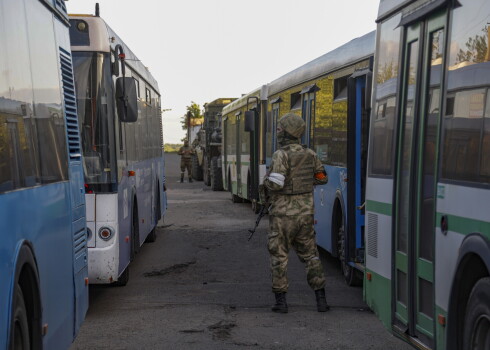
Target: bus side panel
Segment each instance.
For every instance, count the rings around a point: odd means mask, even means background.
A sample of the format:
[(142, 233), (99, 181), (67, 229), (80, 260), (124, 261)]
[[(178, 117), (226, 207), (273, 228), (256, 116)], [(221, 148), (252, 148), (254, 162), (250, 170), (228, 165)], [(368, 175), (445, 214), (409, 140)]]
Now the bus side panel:
[(391, 329), (391, 308), (392, 250), (392, 237), (391, 233), (392, 221), (392, 207), (391, 203), (392, 199), (393, 179), (369, 178), (366, 188), (366, 215), (365, 247), (366, 269), (364, 276), (364, 298), (369, 307), (377, 314), (387, 328)]
[[(2, 242), (2, 246), (10, 252), (15, 252), (23, 240), (30, 242), (34, 248), (33, 254), (36, 260), (39, 275), (42, 307), (43, 311), (42, 324), (49, 324), (49, 333), (43, 338), (45, 349), (66, 349), (71, 343), (73, 339), (73, 320), (74, 311), (72, 237), (70, 230), (71, 225), (70, 206), (69, 186), (67, 182), (63, 182), (44, 186), (7, 193), (0, 195), (0, 235)], [(8, 257), (11, 253), (2, 252), (0, 257), (7, 257), (8, 261), (0, 258), (3, 270), (10, 272), (2, 276), (3, 281), (0, 290), (0, 305), (5, 312), (0, 312), (0, 325), (2, 330), (9, 330), (13, 287), (12, 277), (15, 269), (16, 256)], [(8, 336), (1, 336), (3, 348), (7, 348), (7, 342)], [(56, 250), (56, 258), (53, 260), (53, 250)]]
[[(346, 195), (346, 169), (333, 166), (324, 166), (328, 176), (328, 181), (327, 185), (317, 186), (314, 191), (315, 211), (315, 228), (317, 243), (322, 248), (336, 256), (337, 252), (337, 247), (332, 245), (332, 220), (334, 213), (334, 206), (337, 199), (337, 193), (341, 193), (342, 201), (345, 201)], [(345, 207), (344, 203), (341, 204)]]
[(129, 264), (131, 252), (131, 245), (129, 241), (131, 239), (132, 229), (132, 215), (133, 195), (133, 191), (130, 185), (130, 178), (125, 174), (128, 174), (128, 168), (123, 168), (123, 175), (118, 186), (118, 225), (119, 229), (117, 233), (119, 241), (119, 251), (118, 274), (119, 277)]

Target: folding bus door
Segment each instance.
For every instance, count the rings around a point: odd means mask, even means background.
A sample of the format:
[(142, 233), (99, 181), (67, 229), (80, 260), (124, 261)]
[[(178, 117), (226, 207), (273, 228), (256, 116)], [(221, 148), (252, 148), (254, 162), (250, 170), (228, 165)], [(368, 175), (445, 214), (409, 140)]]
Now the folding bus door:
[(395, 331), (413, 341), (419, 342), (429, 347), (434, 347), (434, 333), (435, 327), (434, 306), (434, 209), (437, 136), (440, 120), (441, 78), (443, 63), (446, 12), (420, 20), (406, 27), (404, 42), (403, 76), (401, 100), (395, 193), (396, 199), (395, 221), (394, 284), (393, 302), (394, 306), (393, 322)]

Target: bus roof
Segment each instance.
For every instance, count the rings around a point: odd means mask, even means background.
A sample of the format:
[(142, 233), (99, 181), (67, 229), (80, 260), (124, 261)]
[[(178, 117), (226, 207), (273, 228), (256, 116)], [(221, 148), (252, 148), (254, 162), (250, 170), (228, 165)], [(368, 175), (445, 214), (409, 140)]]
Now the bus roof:
[[(251, 92), (247, 94), (246, 94), (227, 105), (223, 108), (222, 114), (225, 115), (238, 109), (246, 105), (249, 97), (257, 97), (260, 99), (267, 99), (267, 85), (263, 85), (262, 87), (255, 89)], [(250, 104), (254, 104), (253, 102)]]
[(126, 57), (126, 63), (130, 68), (136, 72), (159, 93), (158, 84), (156, 80), (149, 71), (125, 43), (110, 27), (102, 18), (91, 15), (83, 15), (69, 14), (70, 19), (87, 21), (90, 37), (90, 45), (86, 46), (71, 46), (72, 51), (84, 51), (105, 52), (109, 53), (119, 44), (122, 46)]
[(375, 46), (375, 30), (365, 35), (354, 39), (343, 45), (292, 71), (273, 81), (269, 85), (269, 95), (273, 95), (289, 88), (311, 80), (318, 77), (340, 69), (355, 62), (361, 61), (373, 55)]

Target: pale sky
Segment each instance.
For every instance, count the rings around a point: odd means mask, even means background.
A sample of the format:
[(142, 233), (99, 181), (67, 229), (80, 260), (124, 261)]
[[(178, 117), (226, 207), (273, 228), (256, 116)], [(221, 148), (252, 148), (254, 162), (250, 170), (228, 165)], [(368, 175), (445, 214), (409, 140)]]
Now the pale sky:
[[(162, 99), (162, 109), (172, 109), (163, 113), (164, 143), (179, 143), (185, 133), (181, 128), (180, 119), (186, 112), (186, 107), (193, 101), (201, 105), (221, 97), (237, 97), (265, 84), (359, 36), (375, 29), (375, 22), (379, 0), (171, 0), (99, 0), (101, 16), (149, 69), (158, 82)], [(69, 13), (95, 14), (95, 0), (70, 0), (65, 3)]]

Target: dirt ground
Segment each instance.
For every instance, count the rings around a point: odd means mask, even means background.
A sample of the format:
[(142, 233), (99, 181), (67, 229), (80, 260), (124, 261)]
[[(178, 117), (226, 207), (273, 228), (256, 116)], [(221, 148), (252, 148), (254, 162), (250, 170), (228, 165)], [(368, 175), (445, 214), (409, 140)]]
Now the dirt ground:
[(170, 154), (166, 156), (168, 210), (164, 220), (160, 225), (156, 242), (144, 245), (130, 266), (130, 281), (126, 287), (90, 286), (90, 307), (85, 321), (78, 336), (71, 349), (311, 349), (412, 349), (406, 343), (390, 334), (362, 301), (362, 288), (349, 287), (344, 283), (336, 260), (323, 253), (322, 258), (327, 277), (326, 293), (332, 311), (323, 314), (316, 311), (314, 294), (307, 285), (304, 268), (292, 251), (290, 258), (288, 273), (290, 285), (288, 295), (289, 314), (276, 314), (270, 311), (274, 298), (271, 291), (268, 253), (266, 248), (267, 216), (262, 222), (253, 239), (247, 242), (248, 229), (253, 227), (255, 217), (249, 204), (232, 204), (228, 192), (214, 192), (200, 182), (178, 184), (180, 173), (178, 156)]

